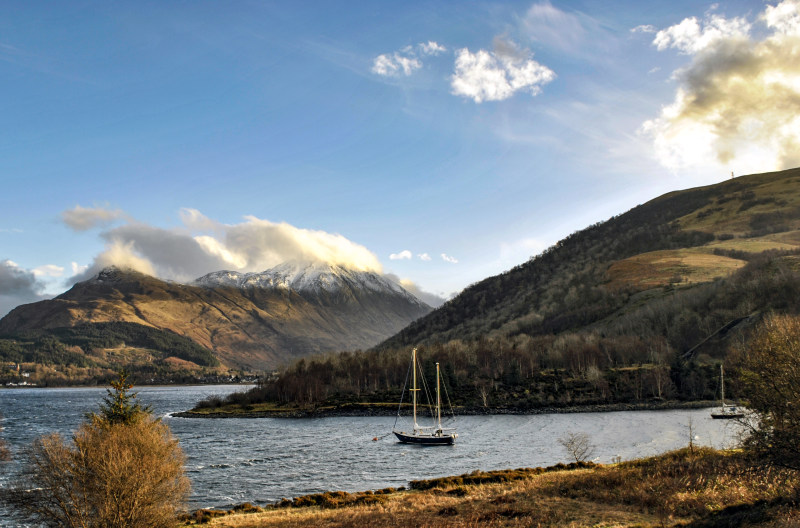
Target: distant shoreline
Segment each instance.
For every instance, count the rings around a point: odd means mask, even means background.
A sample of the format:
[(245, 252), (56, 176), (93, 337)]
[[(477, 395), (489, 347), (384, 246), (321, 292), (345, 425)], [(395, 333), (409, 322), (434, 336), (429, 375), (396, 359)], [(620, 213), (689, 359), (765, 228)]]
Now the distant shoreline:
[[(384, 405), (350, 404), (341, 406), (310, 409), (291, 408), (283, 409), (252, 411), (212, 411), (206, 412), (184, 411), (170, 414), (174, 417), (214, 419), (237, 418), (304, 418), (393, 416), (397, 415), (397, 407), (390, 409)], [(719, 405), (718, 402), (705, 400), (686, 402), (674, 401), (605, 404), (559, 407), (546, 407), (531, 409), (501, 408), (456, 408), (456, 415), (461, 416), (502, 415), (526, 415), (607, 412), (692, 409), (711, 408)]]

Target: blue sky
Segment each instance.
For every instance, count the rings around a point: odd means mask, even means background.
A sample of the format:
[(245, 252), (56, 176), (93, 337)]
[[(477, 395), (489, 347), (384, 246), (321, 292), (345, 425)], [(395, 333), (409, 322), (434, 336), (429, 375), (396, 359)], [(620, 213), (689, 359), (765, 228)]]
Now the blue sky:
[(0, 14), (0, 315), (16, 304), (58, 293), (107, 264), (129, 265), (168, 279), (185, 281), (219, 268), (260, 271), (287, 259), (319, 259), (383, 272), (414, 283), (408, 287), (446, 297), (474, 282), (518, 265), (568, 234), (672, 190), (719, 182), (729, 176), (795, 166), (800, 123), (792, 118), (800, 83), (793, 43), (800, 33), (799, 2), (502, 2), (459, 1), (447, 2), (2, 2)]

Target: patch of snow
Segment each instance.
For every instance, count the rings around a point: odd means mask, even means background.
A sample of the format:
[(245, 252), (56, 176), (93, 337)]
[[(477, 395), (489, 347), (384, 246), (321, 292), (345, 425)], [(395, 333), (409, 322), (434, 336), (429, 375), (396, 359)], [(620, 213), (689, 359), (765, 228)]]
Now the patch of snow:
[(295, 261), (289, 261), (262, 272), (242, 273), (231, 271), (212, 272), (194, 281), (193, 285), (210, 288), (224, 286), (245, 289), (253, 288), (290, 290), (305, 293), (335, 293), (349, 287), (354, 290), (369, 291), (380, 293), (389, 293), (403, 297), (414, 304), (423, 304), (418, 299), (399, 285), (374, 272), (355, 271), (336, 265)]

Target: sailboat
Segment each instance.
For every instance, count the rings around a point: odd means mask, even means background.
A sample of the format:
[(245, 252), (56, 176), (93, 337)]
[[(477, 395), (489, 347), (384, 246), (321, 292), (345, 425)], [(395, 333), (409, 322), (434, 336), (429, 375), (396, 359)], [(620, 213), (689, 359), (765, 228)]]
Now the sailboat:
[(721, 405), (720, 409), (711, 412), (711, 417), (714, 419), (725, 419), (740, 418), (744, 416), (744, 411), (733, 405), (725, 405), (724, 384), (724, 372), (723, 365), (720, 363), (720, 377), (721, 399)]
[[(453, 428), (442, 428), (441, 414), (440, 373), (439, 362), (436, 363), (436, 423), (431, 426), (420, 426), (417, 421), (417, 407), (418, 399), (417, 394), (420, 390), (417, 386), (417, 370), (418, 366), (416, 352), (413, 348), (410, 368), (412, 372), (412, 387), (410, 391), (412, 395), (413, 419), (413, 427), (411, 432), (397, 430), (397, 418), (393, 431), (400, 442), (413, 444), (434, 445), (453, 445), (458, 435)], [(400, 415), (400, 409), (398, 409), (398, 420)]]

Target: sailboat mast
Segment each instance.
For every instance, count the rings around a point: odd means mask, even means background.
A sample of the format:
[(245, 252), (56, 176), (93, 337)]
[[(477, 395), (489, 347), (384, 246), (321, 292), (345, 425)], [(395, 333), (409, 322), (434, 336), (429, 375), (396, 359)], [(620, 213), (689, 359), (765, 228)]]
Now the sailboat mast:
[(438, 361), (436, 364), (437, 383), (436, 387), (437, 407), (437, 411), (438, 429), (441, 429), (441, 408), (440, 385), (440, 369)]
[(414, 430), (418, 429), (417, 422), (417, 386), (416, 367), (417, 369), (416, 360), (416, 349), (412, 349), (412, 359), (413, 381), (412, 390), (413, 412), (413, 422)]
[(723, 366), (724, 365), (720, 364), (720, 370), (721, 392), (721, 396), (722, 406), (724, 407), (725, 403), (724, 386), (724, 371)]

